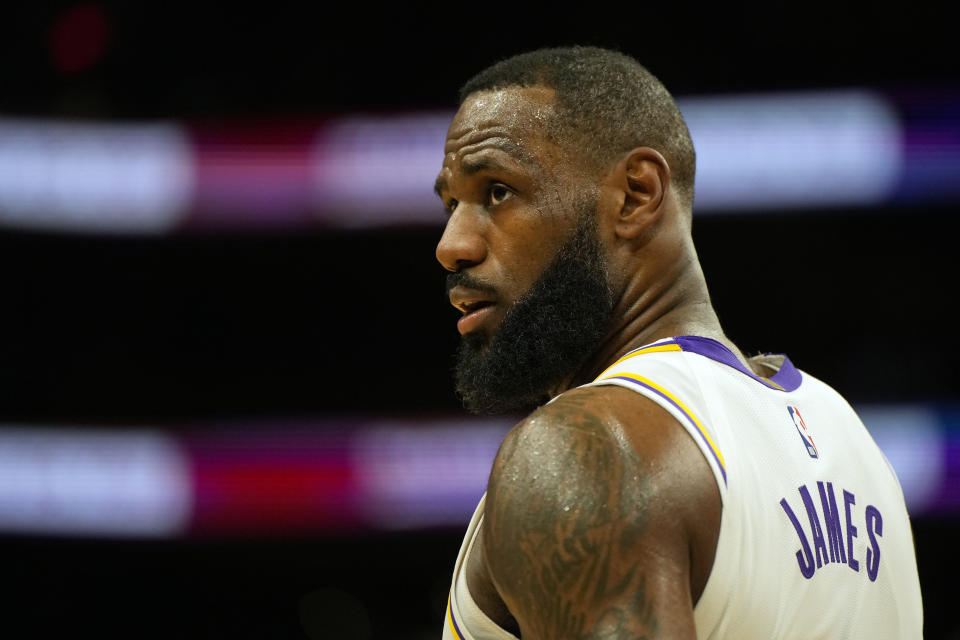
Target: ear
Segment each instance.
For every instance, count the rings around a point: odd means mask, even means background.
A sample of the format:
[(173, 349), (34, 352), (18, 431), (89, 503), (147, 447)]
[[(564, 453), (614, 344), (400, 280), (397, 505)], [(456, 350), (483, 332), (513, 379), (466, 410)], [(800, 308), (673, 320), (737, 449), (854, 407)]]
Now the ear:
[(617, 236), (627, 239), (637, 238), (653, 225), (661, 217), (670, 186), (670, 169), (664, 157), (656, 150), (646, 147), (640, 147), (632, 150), (622, 157), (611, 177), (617, 189), (622, 191), (623, 200), (615, 226)]

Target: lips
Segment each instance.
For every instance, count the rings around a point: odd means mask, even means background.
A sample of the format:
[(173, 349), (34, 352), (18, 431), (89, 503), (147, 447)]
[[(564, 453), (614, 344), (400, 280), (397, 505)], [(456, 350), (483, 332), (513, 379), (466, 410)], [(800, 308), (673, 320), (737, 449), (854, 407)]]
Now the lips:
[(463, 316), (458, 320), (457, 325), (458, 330), (462, 335), (471, 332), (477, 328), (487, 319), (494, 309), (493, 303), (484, 301), (475, 303), (471, 305), (467, 305)]
[(463, 313), (457, 324), (458, 330), (461, 334), (465, 334), (477, 328), (493, 311), (495, 303), (490, 294), (457, 286), (452, 289), (449, 293), (451, 304)]

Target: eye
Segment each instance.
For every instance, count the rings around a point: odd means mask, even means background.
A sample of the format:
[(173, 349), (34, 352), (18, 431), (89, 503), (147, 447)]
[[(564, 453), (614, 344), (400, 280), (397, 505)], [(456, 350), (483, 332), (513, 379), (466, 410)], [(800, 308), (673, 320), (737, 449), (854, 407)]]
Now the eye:
[(513, 195), (512, 191), (506, 186), (501, 183), (495, 183), (490, 186), (488, 193), (489, 205), (496, 206), (502, 203)]

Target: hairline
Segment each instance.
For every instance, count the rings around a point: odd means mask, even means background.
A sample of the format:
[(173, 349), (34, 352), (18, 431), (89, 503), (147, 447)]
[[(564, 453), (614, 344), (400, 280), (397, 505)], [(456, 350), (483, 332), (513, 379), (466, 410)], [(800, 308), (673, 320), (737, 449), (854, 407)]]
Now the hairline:
[[(477, 89), (461, 96), (459, 106), (462, 107), (471, 97), (485, 93), (494, 93), (514, 89), (543, 89), (550, 92), (549, 112), (547, 116), (547, 124), (542, 130), (534, 132), (543, 136), (548, 142), (553, 143), (590, 174), (596, 176), (601, 174), (610, 164), (617, 152), (607, 152), (602, 159), (590, 153), (578, 153), (577, 137), (589, 136), (589, 131), (582, 131), (574, 114), (562, 104), (561, 91), (542, 80), (533, 83), (513, 82)], [(521, 147), (518, 146), (519, 151), (528, 156), (527, 161), (533, 160), (539, 166), (534, 157)], [(568, 133), (565, 128), (569, 129), (573, 133)]]

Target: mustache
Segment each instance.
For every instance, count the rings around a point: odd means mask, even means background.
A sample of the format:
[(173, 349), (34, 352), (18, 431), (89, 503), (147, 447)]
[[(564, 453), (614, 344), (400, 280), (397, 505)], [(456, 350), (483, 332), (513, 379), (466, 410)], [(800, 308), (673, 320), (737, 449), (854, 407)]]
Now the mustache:
[(455, 287), (460, 286), (483, 293), (496, 294), (496, 289), (491, 285), (475, 278), (463, 271), (448, 274), (445, 281), (444, 294), (448, 297), (451, 290)]

